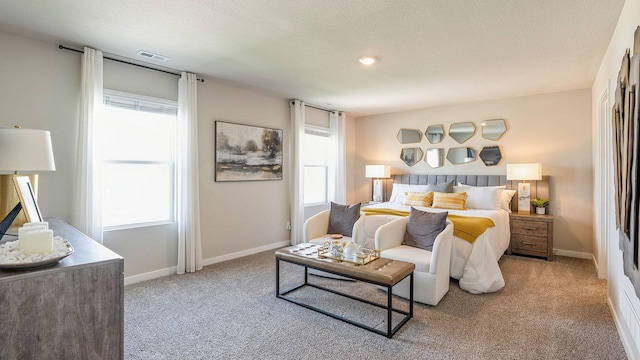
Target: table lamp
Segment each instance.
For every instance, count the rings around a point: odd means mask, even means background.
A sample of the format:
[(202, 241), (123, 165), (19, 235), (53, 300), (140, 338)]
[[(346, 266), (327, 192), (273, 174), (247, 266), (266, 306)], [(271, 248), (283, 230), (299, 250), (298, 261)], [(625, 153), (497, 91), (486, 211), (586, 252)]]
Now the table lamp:
[(385, 165), (366, 165), (365, 170), (365, 178), (373, 178), (373, 202), (382, 202), (383, 198), (383, 178), (390, 178), (390, 167)]
[(507, 164), (507, 174), (506, 176), (507, 180), (521, 180), (522, 182), (518, 184), (518, 214), (531, 214), (530, 193), (530, 184), (524, 181), (542, 180), (542, 173), (541, 164), (537, 163), (525, 163), (523, 164)]
[[(0, 128), (0, 172), (10, 172), (14, 174), (0, 175), (0, 217), (5, 217), (0, 224), (0, 236), (4, 235), (23, 208), (14, 187), (13, 178), (21, 172), (50, 171), (55, 170), (55, 166), (51, 141), (50, 132), (45, 130), (25, 129), (16, 126), (15, 128)], [(37, 196), (37, 174), (29, 174), (33, 189), (35, 199)]]

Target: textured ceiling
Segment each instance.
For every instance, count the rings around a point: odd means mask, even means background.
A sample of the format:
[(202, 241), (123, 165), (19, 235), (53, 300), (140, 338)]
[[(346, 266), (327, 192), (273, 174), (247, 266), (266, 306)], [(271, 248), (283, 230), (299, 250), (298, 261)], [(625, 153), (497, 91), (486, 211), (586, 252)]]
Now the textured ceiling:
[[(0, 0), (0, 29), (76, 46), (91, 46), (109, 54), (140, 60), (136, 53), (143, 50), (171, 57), (163, 66), (237, 82), (265, 89), (281, 96), (300, 99), (314, 105), (344, 110), (354, 115), (376, 114), (439, 105), (585, 88), (591, 86), (625, 0), (231, 0), (108, 0)], [(368, 68), (358, 63), (358, 59), (366, 55), (378, 57), (378, 63)]]

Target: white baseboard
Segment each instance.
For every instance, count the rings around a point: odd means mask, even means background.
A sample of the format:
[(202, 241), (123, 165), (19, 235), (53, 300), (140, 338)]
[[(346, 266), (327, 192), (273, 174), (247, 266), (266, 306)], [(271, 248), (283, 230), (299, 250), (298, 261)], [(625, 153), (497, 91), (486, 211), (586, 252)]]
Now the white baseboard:
[(143, 281), (149, 280), (175, 274), (176, 274), (177, 267), (170, 267), (172, 268), (167, 268), (146, 273), (135, 275), (130, 276), (124, 278), (124, 285), (127, 285)]
[(203, 259), (203, 266), (211, 265), (217, 263), (238, 258), (278, 248), (289, 245), (290, 244), (289, 240), (277, 243), (271, 244), (260, 247), (229, 254), (207, 259)]
[[(614, 307), (610, 297), (606, 298), (619, 335), (624, 348), (627, 355), (630, 360), (640, 360), (640, 349), (638, 345), (640, 342), (640, 319), (633, 309), (626, 294), (622, 291), (623, 296), (619, 297), (622, 299), (620, 312), (616, 311), (616, 308)], [(631, 324), (632, 329), (628, 328)]]
[(576, 258), (585, 259), (594, 259), (594, 255), (591, 253), (579, 252), (567, 250), (558, 249), (554, 249), (554, 254), (559, 256), (563, 256)]
[[(238, 258), (286, 246), (290, 244), (289, 240), (267, 245), (234, 253), (202, 260), (202, 265), (206, 266), (221, 262)], [(141, 274), (129, 276), (124, 278), (124, 284), (127, 285), (139, 282), (176, 274), (176, 266)]]

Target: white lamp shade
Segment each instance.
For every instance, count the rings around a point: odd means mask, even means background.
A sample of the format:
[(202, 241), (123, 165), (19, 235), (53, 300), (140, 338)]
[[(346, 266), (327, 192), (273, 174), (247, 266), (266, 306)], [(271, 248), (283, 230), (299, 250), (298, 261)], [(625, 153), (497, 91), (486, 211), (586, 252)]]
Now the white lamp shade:
[(16, 128), (0, 128), (0, 171), (9, 171), (13, 172), (22, 171), (51, 171), (55, 170), (55, 166), (51, 141), (50, 132), (43, 130)]
[(366, 165), (365, 170), (365, 177), (368, 178), (390, 178), (390, 167), (386, 165)]
[(507, 180), (542, 180), (542, 169), (540, 163), (524, 163), (522, 164), (507, 164)]

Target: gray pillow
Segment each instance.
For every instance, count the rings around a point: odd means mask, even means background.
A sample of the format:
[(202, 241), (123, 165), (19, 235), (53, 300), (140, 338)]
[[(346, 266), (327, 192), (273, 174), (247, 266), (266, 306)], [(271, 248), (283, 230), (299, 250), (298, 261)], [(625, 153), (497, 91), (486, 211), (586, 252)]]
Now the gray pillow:
[(329, 217), (328, 234), (342, 234), (343, 236), (352, 237), (354, 223), (360, 218), (360, 203), (348, 206), (346, 205), (342, 205), (331, 202), (330, 214)]
[(445, 229), (448, 212), (431, 213), (415, 209), (411, 206), (411, 210), (407, 224), (405, 235), (402, 244), (432, 251), (436, 237)]
[(448, 193), (453, 193), (454, 179), (451, 180), (443, 183), (435, 184), (429, 184), (428, 183), (426, 192), (431, 192), (429, 191)]

